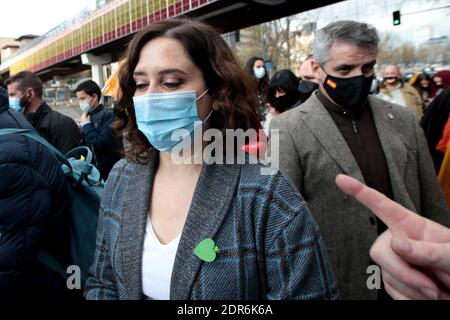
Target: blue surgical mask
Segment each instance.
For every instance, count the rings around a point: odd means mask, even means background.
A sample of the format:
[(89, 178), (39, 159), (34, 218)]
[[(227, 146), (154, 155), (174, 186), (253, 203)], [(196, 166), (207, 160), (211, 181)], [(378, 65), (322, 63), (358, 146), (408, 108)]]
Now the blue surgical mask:
[(20, 104), (20, 98), (13, 97), (9, 97), (9, 104), (10, 108), (19, 112), (22, 112), (23, 110), (23, 109)]
[(264, 78), (265, 74), (266, 74), (265, 69), (264, 67), (257, 67), (259, 68), (254, 68), (254, 72), (255, 76), (257, 79), (261, 79)]
[(90, 103), (80, 103), (79, 106), (83, 113), (89, 112), (91, 108), (92, 107), (88, 104)]
[[(202, 121), (198, 118), (197, 106), (196, 102), (206, 94), (208, 89), (196, 99), (196, 90), (188, 91), (169, 93), (146, 94), (141, 96), (133, 97), (135, 115), (138, 128), (147, 138), (151, 145), (160, 151), (165, 152), (172, 150), (175, 146), (189, 136), (192, 138), (197, 125), (202, 125)], [(185, 129), (186, 133), (177, 139), (172, 139), (172, 133), (178, 129)], [(211, 111), (203, 123), (207, 121), (213, 111)]]
[(81, 102), (80, 101), (79, 106), (83, 113), (89, 112), (90, 111), (92, 107), (90, 103), (90, 99), (89, 102)]

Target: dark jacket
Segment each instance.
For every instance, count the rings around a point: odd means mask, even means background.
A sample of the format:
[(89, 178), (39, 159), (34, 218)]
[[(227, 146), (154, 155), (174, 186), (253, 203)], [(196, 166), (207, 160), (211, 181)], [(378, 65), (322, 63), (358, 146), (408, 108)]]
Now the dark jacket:
[(36, 111), (37, 112), (26, 114), (26, 118), (38, 132), (42, 136), (55, 147), (64, 154), (81, 144), (81, 133), (77, 125), (73, 119), (53, 110), (44, 102), (43, 102)]
[[(0, 136), (0, 297), (14, 298), (18, 297), (39, 298), (59, 296), (66, 282), (57, 274), (38, 262), (36, 258), (39, 250), (43, 249), (62, 262), (67, 260), (67, 242), (65, 236), (68, 235), (65, 212), (65, 178), (58, 160), (43, 146), (31, 139), (18, 135)], [(9, 108), (7, 96), (0, 93), (0, 128), (18, 128), (33, 129), (21, 114)]]
[(447, 89), (435, 98), (430, 104), (426, 110), (424, 117), (422, 118), (421, 125), (424, 131), (428, 144), (429, 149), (432, 157), (436, 172), (438, 174), (445, 154), (435, 149), (443, 135), (443, 131), (448, 119), (450, 112), (450, 89)]
[[(352, 112), (350, 108), (343, 107), (336, 104), (326, 97), (322, 91), (318, 90), (314, 93), (330, 115), (349, 148), (360, 169), (367, 186), (368, 186), (380, 192), (392, 200), (393, 197), (388, 168), (384, 152), (370, 108), (366, 99), (358, 108), (356, 108)], [(386, 230), (386, 226), (381, 220), (377, 218), (378, 233), (380, 234)]]
[(100, 105), (89, 113), (91, 122), (86, 124), (82, 128), (82, 130), (86, 144), (93, 150), (95, 156), (96, 164), (101, 174), (102, 179), (106, 180), (113, 166), (121, 157), (122, 144), (120, 139), (113, 135), (110, 126), (114, 118), (113, 110), (107, 109), (102, 105)]

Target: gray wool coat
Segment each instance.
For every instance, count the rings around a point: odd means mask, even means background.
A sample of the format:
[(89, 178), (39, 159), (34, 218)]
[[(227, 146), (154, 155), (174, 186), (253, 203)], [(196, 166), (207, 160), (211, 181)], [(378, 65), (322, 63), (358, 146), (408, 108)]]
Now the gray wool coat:
[[(306, 102), (299, 107), (284, 113), (272, 120), (271, 129), (279, 129), (279, 165), (282, 172), (292, 181), (308, 203), (323, 235), (336, 279), (340, 297), (344, 299), (377, 299), (377, 290), (368, 289), (367, 282), (369, 275), (367, 268), (373, 264), (369, 255), (370, 248), (377, 237), (377, 223), (373, 214), (355, 200), (341, 192), (335, 184), (335, 177), (341, 173), (349, 175), (364, 183), (364, 178), (345, 140), (329, 114), (314, 93)], [(395, 201), (409, 209), (446, 226), (450, 226), (450, 214), (434, 172), (433, 165), (423, 133), (417, 122), (414, 114), (406, 108), (394, 105), (369, 95), (369, 104), (386, 159)]]
[[(335, 284), (322, 239), (318, 233), (318, 227), (309, 213), (309, 208), (298, 192), (278, 171), (273, 175), (260, 175), (261, 166), (248, 164), (218, 165), (203, 165), (177, 251), (170, 284), (170, 299), (181, 300), (192, 300), (323, 299), (335, 299), (337, 295)], [(142, 291), (142, 256), (145, 232), (157, 155), (153, 151), (151, 161), (146, 165), (129, 162), (123, 159), (115, 165), (107, 181), (103, 195), (100, 209), (95, 257), (86, 283), (85, 294), (87, 299), (111, 299), (136, 300), (145, 298)], [(212, 238), (220, 250), (215, 260), (211, 262), (204, 262), (194, 255), (195, 247), (205, 238)]]

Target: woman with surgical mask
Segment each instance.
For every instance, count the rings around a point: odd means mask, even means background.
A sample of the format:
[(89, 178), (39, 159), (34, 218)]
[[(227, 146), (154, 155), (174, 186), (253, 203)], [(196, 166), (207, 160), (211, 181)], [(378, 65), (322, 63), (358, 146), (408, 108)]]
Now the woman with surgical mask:
[(265, 121), (266, 111), (266, 103), (265, 98), (268, 85), (269, 79), (265, 66), (264, 59), (259, 57), (252, 57), (247, 60), (245, 70), (249, 76), (253, 79), (253, 83), (256, 89), (258, 101), (258, 108), (257, 110), (261, 121)]
[[(125, 131), (129, 142), (126, 158), (118, 162), (111, 172), (104, 191), (99, 215), (96, 254), (85, 289), (87, 299), (222, 299), (226, 300), (249, 299), (331, 299), (336, 297), (334, 281), (318, 230), (306, 204), (292, 186), (279, 172), (255, 163), (251, 164), (248, 157), (242, 164), (231, 152), (241, 150), (240, 144), (229, 149), (219, 145), (221, 140), (235, 141), (234, 130), (245, 131), (258, 128), (255, 92), (227, 44), (213, 28), (203, 23), (179, 19), (171, 19), (153, 23), (134, 37), (130, 44), (119, 73), (121, 96), (115, 108), (127, 111), (113, 125), (116, 130)], [(209, 154), (202, 163), (175, 160), (180, 152), (191, 155), (190, 148), (197, 129), (203, 137), (200, 152)]]

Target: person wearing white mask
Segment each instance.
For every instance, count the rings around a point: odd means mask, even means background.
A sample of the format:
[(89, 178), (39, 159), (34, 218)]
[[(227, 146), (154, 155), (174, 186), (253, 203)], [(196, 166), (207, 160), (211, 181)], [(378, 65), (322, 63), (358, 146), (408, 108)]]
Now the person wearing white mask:
[(269, 78), (265, 67), (265, 63), (263, 58), (259, 57), (252, 57), (248, 59), (245, 68), (245, 70), (252, 79), (257, 93), (258, 103), (258, 108), (257, 110), (261, 121), (265, 121), (265, 119), (267, 112), (267, 107), (265, 98), (267, 93)]
[(100, 172), (102, 179), (106, 180), (112, 168), (116, 162), (120, 160), (123, 147), (120, 138), (113, 135), (110, 126), (114, 118), (113, 110), (105, 108), (100, 102), (102, 96), (100, 87), (93, 80), (88, 80), (79, 84), (75, 90), (75, 94), (79, 100), (79, 106), (83, 113), (80, 119), (80, 126), (85, 142), (93, 151), (96, 165)]

